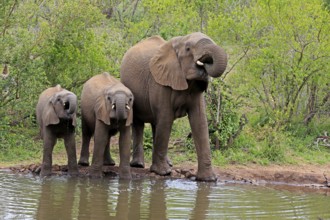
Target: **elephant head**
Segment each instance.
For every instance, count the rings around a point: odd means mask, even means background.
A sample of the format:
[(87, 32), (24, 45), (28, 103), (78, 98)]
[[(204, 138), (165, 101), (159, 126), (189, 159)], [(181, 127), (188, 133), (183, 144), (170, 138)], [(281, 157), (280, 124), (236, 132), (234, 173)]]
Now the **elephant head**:
[(45, 124), (45, 126), (47, 126), (51, 124), (57, 124), (62, 120), (72, 120), (72, 125), (76, 127), (76, 118), (77, 102), (77, 98), (75, 94), (66, 90), (62, 89), (60, 85), (57, 85), (56, 88), (58, 91), (49, 98), (48, 106), (44, 109), (43, 120)]
[(112, 121), (121, 122), (125, 122), (126, 127), (132, 124), (133, 118), (133, 95), (130, 90), (121, 84), (118, 83), (110, 86), (104, 89), (104, 93), (99, 97), (97, 101), (95, 110), (97, 119), (102, 120), (105, 124), (110, 125)]
[(176, 37), (161, 45), (156, 54), (152, 58), (149, 63), (150, 70), (156, 82), (162, 85), (171, 87), (175, 90), (184, 90), (188, 88), (187, 80), (197, 80), (208, 81), (208, 77), (219, 77), (225, 71), (227, 63), (227, 56), (222, 48), (215, 44), (213, 40), (204, 34), (200, 33), (193, 33), (189, 35)]

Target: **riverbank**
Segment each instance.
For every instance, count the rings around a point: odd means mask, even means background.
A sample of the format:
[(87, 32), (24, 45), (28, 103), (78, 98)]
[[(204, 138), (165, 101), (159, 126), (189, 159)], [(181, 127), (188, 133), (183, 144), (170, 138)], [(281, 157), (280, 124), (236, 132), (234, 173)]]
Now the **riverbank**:
[[(223, 183), (233, 183), (259, 185), (281, 185), (297, 187), (321, 189), (325, 189), (330, 191), (330, 162), (322, 165), (318, 164), (310, 164), (302, 162), (298, 162), (294, 165), (282, 164), (278, 165), (274, 164), (266, 165), (262, 165), (255, 163), (249, 163), (245, 165), (239, 164), (229, 164), (222, 166), (213, 165), (214, 172), (218, 178), (218, 182)], [(131, 168), (133, 178), (143, 178), (147, 177), (158, 178), (183, 178), (194, 179), (197, 169), (196, 155), (194, 154), (187, 157), (188, 152), (178, 149), (170, 148), (169, 155), (174, 165), (171, 175), (163, 177), (150, 172), (149, 169), (151, 161), (151, 156), (146, 153), (146, 168)], [(30, 174), (37, 175), (40, 170), (40, 163), (42, 160), (41, 154), (28, 160), (20, 161), (12, 161), (9, 163), (0, 163), (0, 169), (5, 169), (15, 173)], [(67, 175), (67, 158), (64, 146), (57, 146), (53, 153), (53, 175)], [(111, 144), (111, 154), (118, 165), (118, 159), (119, 151), (117, 138), (113, 138)], [(118, 176), (118, 166), (104, 166), (103, 169), (105, 176)], [(79, 166), (80, 177), (87, 177), (88, 173), (88, 167)], [(78, 159), (81, 144), (78, 139), (77, 148), (77, 157)], [(91, 141), (91, 153), (93, 149), (93, 141)]]
[[(274, 165), (264, 166), (252, 164), (250, 165), (230, 165), (223, 167), (214, 167), (214, 171), (218, 178), (218, 182), (229, 183), (236, 183), (258, 185), (265, 185), (269, 184), (274, 185), (282, 185), (321, 189), (330, 189), (330, 164), (326, 165)], [(163, 178), (186, 178), (194, 180), (197, 169), (196, 164), (189, 163), (185, 163), (178, 166), (174, 166), (171, 175), (163, 177), (150, 172), (148, 168), (132, 168), (131, 170), (133, 178), (142, 178), (151, 177), (160, 179)], [(31, 174), (37, 175), (40, 170), (40, 164), (30, 164), (28, 165), (19, 165), (0, 168), (9, 170), (14, 173)], [(104, 166), (103, 169), (105, 176), (111, 176), (115, 177), (118, 176), (118, 166)], [(67, 165), (53, 165), (53, 175), (67, 175)], [(87, 177), (88, 173), (88, 167), (79, 166), (80, 177)], [(146, 167), (150, 167), (148, 163)]]

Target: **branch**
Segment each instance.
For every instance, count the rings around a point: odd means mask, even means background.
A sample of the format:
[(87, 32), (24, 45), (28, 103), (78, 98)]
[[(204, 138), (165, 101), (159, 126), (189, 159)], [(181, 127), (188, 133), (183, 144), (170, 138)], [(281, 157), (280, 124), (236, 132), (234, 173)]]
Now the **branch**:
[(7, 23), (9, 19), (11, 16), (12, 15), (17, 3), (17, 0), (15, 0), (14, 3), (11, 8), (9, 14), (4, 23), (5, 23), (4, 26), (4, 27), (2, 34), (4, 38), (6, 31), (9, 27), (10, 25)]
[(224, 80), (225, 78), (235, 67), (247, 54), (249, 50), (249, 47), (245, 48), (243, 51), (243, 55), (235, 62), (234, 63), (231, 68), (227, 71), (225, 73), (223, 77)]
[(314, 69), (316, 70), (310, 72), (305, 78), (304, 76), (303, 82), (302, 82), (292, 100), (292, 106), (290, 108), (290, 113), (289, 117), (290, 119), (293, 113), (293, 106), (294, 106), (299, 95), (302, 89), (308, 81), (311, 76), (317, 72), (323, 69), (322, 68), (322, 67), (318, 69)]
[(264, 99), (263, 99), (261, 94), (258, 89), (254, 86), (252, 86), (255, 91), (256, 91), (259, 96), (259, 98), (263, 104), (264, 107), (267, 115), (268, 115), (267, 105), (267, 101), (266, 103)]
[(132, 20), (135, 14), (139, 1), (140, 0), (137, 0), (135, 4), (134, 5), (131, 17), (131, 21)]

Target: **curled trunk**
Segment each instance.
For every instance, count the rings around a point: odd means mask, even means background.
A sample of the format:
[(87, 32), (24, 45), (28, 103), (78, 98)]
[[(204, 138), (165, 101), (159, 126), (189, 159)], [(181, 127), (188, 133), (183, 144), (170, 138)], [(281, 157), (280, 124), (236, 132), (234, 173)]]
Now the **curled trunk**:
[(208, 75), (212, 77), (220, 77), (224, 72), (226, 68), (227, 64), (227, 55), (223, 49), (210, 41), (211, 40), (207, 40), (203, 39), (205, 40), (200, 40), (197, 44), (195, 58), (195, 60), (200, 62), (203, 63), (205, 69)]
[(67, 111), (69, 114), (73, 114), (76, 110), (77, 106), (77, 99), (76, 95), (72, 94), (70, 94), (69, 96), (68, 94), (67, 101), (69, 104), (67, 108), (68, 108)]

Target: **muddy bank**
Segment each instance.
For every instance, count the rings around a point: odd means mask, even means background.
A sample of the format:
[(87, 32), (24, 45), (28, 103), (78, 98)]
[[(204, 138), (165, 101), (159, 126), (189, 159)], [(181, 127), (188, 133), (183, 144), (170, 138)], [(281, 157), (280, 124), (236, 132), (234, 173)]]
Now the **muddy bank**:
[[(259, 185), (276, 185), (298, 187), (318, 189), (326, 190), (330, 192), (330, 165), (321, 166), (313, 165), (291, 166), (275, 166), (277, 165), (267, 166), (251, 165), (247, 166), (239, 165), (235, 166), (233, 165), (221, 168), (219, 167), (214, 167), (214, 170), (218, 178), (218, 182), (225, 183), (233, 183)], [(179, 167), (173, 167), (171, 175), (163, 177), (150, 172), (149, 169), (133, 168), (131, 170), (133, 178), (141, 178), (150, 177), (162, 179), (163, 178), (184, 178), (194, 180), (195, 178), (197, 168), (196, 165), (190, 164), (184, 164)], [(28, 165), (19, 165), (6, 168), (15, 173), (30, 174), (38, 175), (40, 171), (40, 164), (32, 164)], [(114, 177), (118, 176), (118, 166), (104, 166), (103, 171), (106, 176)], [(67, 165), (53, 165), (53, 175), (67, 175)], [(87, 177), (88, 173), (88, 167), (79, 166), (80, 177)]]

